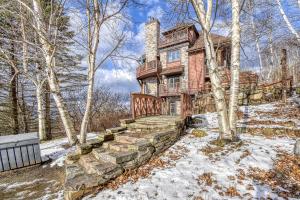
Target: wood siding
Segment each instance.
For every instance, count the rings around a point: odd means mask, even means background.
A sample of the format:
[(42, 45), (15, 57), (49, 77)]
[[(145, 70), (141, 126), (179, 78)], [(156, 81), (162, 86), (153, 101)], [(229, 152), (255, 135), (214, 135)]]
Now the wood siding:
[(193, 92), (195, 91), (199, 91), (204, 87), (205, 69), (204, 51), (197, 51), (199, 52), (191, 53), (189, 54), (189, 58), (188, 83), (189, 91)]

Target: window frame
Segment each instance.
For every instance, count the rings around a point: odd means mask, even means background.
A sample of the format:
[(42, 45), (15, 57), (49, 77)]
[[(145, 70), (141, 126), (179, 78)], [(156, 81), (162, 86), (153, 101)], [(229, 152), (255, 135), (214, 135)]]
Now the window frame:
[(168, 88), (176, 89), (174, 88), (176, 88), (176, 84), (179, 83), (180, 85), (180, 78), (181, 80), (180, 76), (170, 76), (172, 77), (168, 77), (168, 82), (167, 80), (168, 84)]
[[(176, 62), (181, 60), (181, 56), (180, 49), (174, 49), (167, 51), (167, 63), (169, 63)], [(172, 60), (168, 59), (170, 58), (170, 54), (175, 53), (173, 52), (178, 52), (178, 57), (174, 59), (172, 57)]]

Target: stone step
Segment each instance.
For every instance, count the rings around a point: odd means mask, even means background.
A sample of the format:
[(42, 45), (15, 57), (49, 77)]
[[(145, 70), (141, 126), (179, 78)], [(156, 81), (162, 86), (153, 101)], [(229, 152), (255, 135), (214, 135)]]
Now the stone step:
[(124, 127), (116, 127), (114, 128), (106, 129), (106, 132), (110, 134), (119, 133), (125, 133), (123, 132), (127, 129)]
[(138, 153), (135, 151), (114, 151), (109, 149), (97, 148), (98, 149), (93, 149), (92, 154), (98, 159), (106, 162), (110, 162), (114, 164), (120, 164), (134, 160), (137, 156)]
[(115, 137), (115, 141), (123, 144), (132, 144), (137, 142), (142, 138), (131, 136), (134, 134), (129, 134), (125, 135), (118, 135)]
[(163, 129), (176, 128), (176, 125), (161, 124), (159, 125), (143, 124), (136, 123), (132, 123), (127, 126), (129, 130), (133, 130), (131, 131), (137, 130), (138, 132), (138, 129), (147, 130)]
[(114, 140), (114, 134), (113, 133), (103, 132), (102, 133), (98, 135), (98, 140), (102, 141), (103, 142), (111, 141)]
[(70, 200), (76, 199), (80, 199), (85, 192), (86, 189), (90, 189), (99, 186), (100, 183), (101, 185), (101, 181), (99, 181), (100, 177), (92, 175), (86, 174), (82, 166), (80, 166), (78, 162), (73, 164), (66, 164), (65, 167), (66, 176), (65, 174), (64, 191), (65, 189), (64, 195), (65, 199)]
[(110, 142), (104, 143), (103, 148), (108, 149), (115, 151), (128, 151), (128, 144), (121, 143), (116, 141), (112, 141)]
[(80, 157), (79, 162), (79, 164), (83, 167), (87, 174), (96, 174), (100, 176), (104, 175), (105, 174), (113, 173), (119, 171), (120, 166), (117, 165), (110, 162), (106, 162), (99, 159), (96, 159), (93, 154), (87, 154), (89, 155), (84, 155)]

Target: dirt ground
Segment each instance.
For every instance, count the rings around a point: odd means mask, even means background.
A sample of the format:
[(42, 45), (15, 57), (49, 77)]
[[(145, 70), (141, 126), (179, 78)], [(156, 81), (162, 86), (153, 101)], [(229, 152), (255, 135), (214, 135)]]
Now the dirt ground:
[(60, 167), (56, 166), (51, 167), (48, 165), (40, 165), (4, 173), (0, 174), (0, 199), (10, 200), (23, 199), (21, 200), (44, 199), (50, 200), (55, 199), (63, 199), (63, 187), (64, 167)]

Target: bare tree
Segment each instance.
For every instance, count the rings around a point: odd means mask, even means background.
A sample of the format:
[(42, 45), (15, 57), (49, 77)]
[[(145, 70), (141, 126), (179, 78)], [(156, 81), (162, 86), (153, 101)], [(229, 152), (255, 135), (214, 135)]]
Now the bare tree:
[[(92, 108), (93, 98), (93, 94), (95, 78), (95, 74), (97, 70), (102, 66), (104, 62), (114, 54), (117, 50), (121, 46), (125, 36), (122, 32), (118, 37), (115, 38), (115, 44), (112, 45), (111, 49), (106, 52), (105, 55), (98, 55), (99, 43), (101, 32), (105, 25), (113, 20), (119, 20), (120, 14), (125, 7), (128, 3), (128, 0), (123, 0), (118, 2), (118, 4), (114, 4), (117, 2), (109, 1), (86, 0), (86, 6), (87, 28), (87, 45), (86, 49), (88, 50), (88, 74), (87, 79), (88, 89), (86, 103), (86, 107), (82, 121), (81, 125), (80, 134), (80, 142), (85, 144), (86, 140), (87, 130), (90, 119), (91, 112)], [(116, 7), (111, 7), (114, 5), (119, 5)], [(101, 58), (99, 61), (99, 57)]]
[(219, 139), (223, 139), (225, 135), (226, 136), (230, 136), (230, 129), (227, 106), (225, 100), (225, 96), (224, 91), (221, 84), (221, 78), (216, 59), (216, 54), (213, 42), (210, 34), (212, 21), (211, 20), (212, 16), (213, 4), (213, 0), (207, 0), (207, 5), (205, 10), (204, 1), (202, 0), (191, 0), (192, 4), (197, 16), (199, 22), (202, 28), (204, 40), (206, 56), (207, 60), (212, 87), (212, 91), (214, 96), (216, 107), (218, 113), (219, 129), (220, 132)]
[[(289, 30), (296, 38), (299, 43), (300, 43), (300, 36), (299, 34), (295, 29), (289, 20), (287, 16), (288, 15), (286, 15), (280, 0), (276, 0), (277, 5), (279, 9), (280, 13), (286, 24)], [(299, 1), (298, 2), (299, 4)]]
[(238, 107), (239, 84), (240, 60), (240, 9), (239, 0), (232, 0), (232, 24), (231, 47), (231, 79), (230, 92), (229, 111), (229, 118), (230, 128), (232, 132), (233, 136), (233, 138), (237, 138), (236, 128), (236, 124)]
[(40, 0), (32, 0), (32, 8), (22, 0), (17, 0), (21, 5), (31, 13), (35, 22), (34, 28), (37, 34), (42, 50), (45, 60), (46, 64), (45, 73), (46, 71), (47, 78), (51, 92), (55, 101), (63, 123), (65, 130), (67, 136), (70, 144), (72, 145), (77, 143), (77, 139), (73, 125), (71, 121), (70, 116), (63, 98), (55, 69), (55, 56), (57, 48), (57, 41), (58, 27), (59, 17), (61, 16), (63, 9), (63, 5), (58, 5), (54, 6), (53, 2), (51, 0), (51, 11), (48, 24), (45, 22), (45, 18), (43, 10), (41, 4)]
[(29, 54), (28, 43), (26, 43), (30, 40), (27, 38), (28, 32), (28, 30), (32, 31), (29, 26), (26, 26), (26, 21), (25, 21), (28, 17), (28, 16), (24, 9), (23, 10), (21, 5), (20, 8), (20, 17), (22, 40), (22, 52), (23, 56), (22, 61), (23, 73), (27, 79), (31, 80), (34, 85), (35, 85), (36, 90), (37, 108), (38, 106), (37, 112), (38, 110), (38, 131), (40, 140), (45, 140), (47, 139), (45, 126), (45, 115), (43, 107), (43, 92), (44, 84), (46, 80), (45, 72), (42, 68), (41, 64), (38, 59), (39, 57), (38, 51), (37, 34), (34, 34), (33, 38), (34, 40), (34, 52), (35, 58), (33, 59), (35, 63), (34, 65), (34, 69), (29, 69), (29, 64), (28, 62), (29, 58)]
[(250, 16), (251, 24), (252, 29), (255, 40), (256, 48), (259, 60), (260, 73), (261, 72), (264, 70), (262, 69), (263, 65), (261, 51), (261, 47), (260, 47), (258, 34), (256, 26), (254, 19), (254, 0), (249, 0), (248, 3), (250, 12)]

